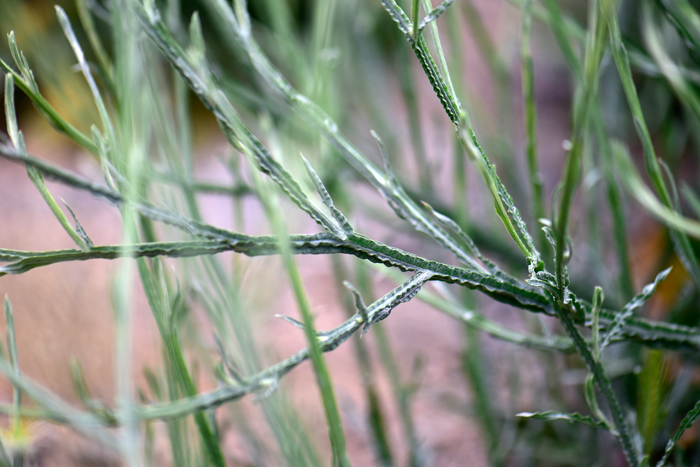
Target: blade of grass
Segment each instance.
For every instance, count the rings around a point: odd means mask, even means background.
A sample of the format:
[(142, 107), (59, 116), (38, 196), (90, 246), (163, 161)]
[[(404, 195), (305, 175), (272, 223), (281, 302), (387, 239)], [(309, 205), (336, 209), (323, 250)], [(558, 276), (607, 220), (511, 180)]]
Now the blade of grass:
[[(15, 83), (30, 99), (35, 107), (48, 123), (54, 128), (67, 136), (79, 145), (93, 154), (97, 154), (97, 147), (90, 137), (86, 135), (64, 119), (58, 113), (39, 92), (36, 83), (23, 55), (19, 51), (15, 40), (14, 33), (11, 32), (8, 36), (11, 51), (12, 50), (17, 52), (12, 54), (16, 59), (22, 73), (20, 74), (13, 70), (10, 65), (0, 59), (0, 67), (4, 73), (12, 75)], [(25, 79), (24, 74), (29, 74), (28, 79)]]
[[(416, 428), (410, 404), (410, 393), (402, 381), (396, 357), (383, 326), (379, 324), (373, 331), (381, 362), (387, 374), (392, 391), (393, 399), (397, 404), (403, 432), (409, 451), (408, 467), (421, 467), (426, 465), (425, 455), (417, 437)], [(363, 296), (373, 297), (372, 285), (366, 267), (362, 264), (358, 264), (357, 271), (357, 280), (359, 289)]]
[(700, 15), (687, 0), (660, 0), (656, 3), (665, 11), (667, 17), (671, 19), (673, 24), (687, 44), (692, 53), (691, 54), (697, 64), (700, 59)]
[(623, 201), (619, 184), (615, 176), (614, 163), (610, 143), (605, 130), (603, 121), (600, 117), (600, 109), (596, 106), (593, 123), (596, 136), (607, 189), (606, 192), (612, 218), (615, 246), (619, 271), (618, 278), (618, 289), (623, 300), (630, 300), (634, 294), (629, 243), (627, 237), (627, 225), (623, 209)]
[(468, 31), (476, 43), (479, 53), (485, 62), (494, 82), (495, 116), (498, 123), (498, 129), (496, 134), (487, 136), (487, 145), (492, 145), (497, 158), (504, 170), (504, 177), (515, 199), (519, 199), (524, 196), (521, 180), (517, 173), (513, 140), (509, 135), (514, 134), (515, 126), (513, 120), (514, 111), (511, 97), (512, 83), (508, 65), (503, 58), (502, 54), (491, 35), (479, 10), (474, 4), (473, 0), (461, 2), (463, 16), (468, 26)]
[[(678, 67), (672, 60), (665, 48), (660, 31), (653, 16), (652, 5), (648, 0), (642, 3), (642, 27), (645, 43), (651, 57), (656, 63), (661, 72), (679, 99), (691, 112), (695, 116), (696, 122), (700, 122), (700, 98), (694, 88), (688, 83)], [(700, 22), (700, 17), (693, 11), (694, 17), (694, 21)], [(687, 3), (684, 9), (693, 9)], [(700, 29), (697, 33), (698, 40), (700, 38)], [(696, 52), (700, 53), (700, 48)]]
[[(450, 95), (456, 97), (455, 91), (442, 47), (436, 21), (430, 21), (428, 25), (431, 32), (431, 36), (434, 42), (439, 64), (440, 64), (440, 70)], [(430, 0), (423, 0), (423, 6), (426, 12), (431, 11), (431, 5)]]
[[(6, 334), (8, 355), (8, 359), (12, 370), (17, 378), (20, 376), (18, 361), (17, 343), (16, 342), (13, 311), (8, 296), (5, 294), (4, 303), (4, 307), (6, 326)], [(21, 417), (19, 413), (22, 403), (22, 399), (20, 386), (13, 384), (13, 408), (15, 413), (12, 417), (11, 426), (12, 438), (19, 439), (23, 438), (23, 425)], [(22, 466), (24, 462), (24, 453), (20, 450), (13, 454), (13, 464)]]
[(577, 413), (564, 413), (548, 411), (546, 412), (536, 412), (538, 413), (523, 412), (516, 414), (517, 417), (526, 418), (531, 418), (537, 420), (551, 421), (556, 420), (565, 420), (572, 424), (581, 423), (595, 428), (607, 430), (607, 426), (603, 422), (595, 420), (589, 416), (584, 416)]
[(539, 168), (537, 150), (537, 116), (535, 100), (534, 71), (530, 41), (532, 33), (532, 0), (525, 0), (522, 9), (522, 25), (520, 51), (522, 88), (522, 93), (524, 104), (525, 135), (526, 139), (526, 156), (531, 194), (531, 207), (533, 219), (533, 224), (538, 232), (538, 248), (542, 252), (546, 263), (548, 247), (544, 232), (537, 227), (540, 218), (546, 218), (543, 194), (543, 185)]
[(81, 23), (100, 66), (103, 73), (107, 79), (111, 79), (113, 76), (113, 71), (112, 64), (105, 50), (94, 23), (88, 4), (88, 0), (77, 0), (76, 4)]
[[(581, 62), (570, 41), (565, 27), (566, 23), (558, 3), (554, 0), (544, 0), (545, 6), (550, 18), (549, 25), (552, 29), (558, 44), (563, 54), (564, 58), (575, 77), (579, 81), (584, 80), (584, 70), (581, 66)], [(592, 29), (589, 27), (589, 36)]]
[(427, 159), (424, 140), (422, 134), (422, 127), (416, 92), (415, 81), (412, 75), (412, 70), (408, 56), (408, 51), (404, 50), (399, 52), (398, 63), (399, 70), (398, 76), (403, 98), (406, 106), (411, 142), (411, 148), (414, 154), (418, 169), (419, 185), (422, 193), (430, 193), (433, 191), (432, 184), (431, 169)]
[[(367, 421), (372, 434), (371, 438), (377, 463), (382, 467), (390, 467), (395, 465), (384, 414), (381, 406), (376, 379), (375, 371), (370, 360), (369, 350), (365, 341), (358, 336), (353, 339), (355, 354), (360, 370), (367, 406)], [(369, 320), (366, 314), (366, 307), (359, 292), (346, 280), (347, 276), (346, 268), (338, 256), (334, 256), (332, 260), (334, 273), (336, 280), (336, 287), (345, 308), (347, 317), (352, 318), (358, 311), (364, 320)], [(349, 289), (352, 294), (348, 294), (345, 288)], [(356, 299), (353, 304), (352, 295)], [(364, 267), (358, 264), (358, 268)]]
[(644, 184), (632, 161), (628, 151), (621, 143), (614, 143), (613, 148), (614, 158), (618, 168), (618, 174), (625, 187), (643, 208), (670, 227), (678, 232), (698, 238), (700, 238), (700, 221), (694, 220), (683, 216), (663, 202)]
[(697, 217), (700, 218), (700, 198), (693, 190), (688, 184), (684, 183), (681, 189), (683, 193), (684, 197)]
[(667, 418), (666, 410), (667, 406), (666, 400), (669, 378), (668, 363), (663, 353), (657, 350), (645, 349), (642, 356), (642, 367), (639, 377), (637, 395), (638, 399), (637, 408), (639, 414), (638, 423), (639, 429), (643, 442), (643, 453), (650, 458), (655, 446), (655, 442), (664, 422)]
[[(83, 250), (89, 249), (88, 245), (73, 227), (65, 214), (58, 205), (46, 186), (40, 171), (33, 166), (27, 164), (27, 174), (56, 218), (64, 229), (78, 246)], [(15, 149), (19, 152), (26, 155), (26, 148), (22, 132), (18, 130), (14, 99), (14, 79), (13, 75), (8, 73), (5, 77), (5, 107), (8, 132)]]
[(694, 407), (688, 413), (681, 422), (679, 428), (671, 439), (667, 442), (664, 454), (655, 467), (663, 467), (667, 460), (675, 445), (680, 439), (685, 431), (695, 423), (700, 417), (700, 401), (698, 401)]
[[(312, 313), (296, 263), (293, 258), (291, 247), (276, 199), (269, 189), (263, 186), (260, 179), (254, 175), (254, 179), (258, 187), (258, 194), (264, 206), (277, 237), (280, 239), (280, 252), (284, 267), (290, 279), (300, 312), (303, 320), (305, 336), (309, 347), (309, 352), (323, 405), (326, 418), (333, 456), (333, 466), (338, 467), (351, 466), (347, 453), (346, 442), (339, 410), (327, 365), (323, 357), (317, 334), (315, 330)], [(252, 154), (247, 155), (252, 158)]]
[(411, 33), (414, 38), (417, 38), (418, 36), (420, 24), (419, 25), (420, 5), (420, 0), (412, 0), (411, 7), (411, 15), (412, 31)]
[(487, 450), (491, 464), (495, 467), (503, 465), (503, 460), (496, 451), (501, 432), (500, 428), (497, 424), (487, 375), (484, 370), (484, 365), (483, 347), (480, 342), (480, 336), (473, 327), (465, 327), (465, 344), (462, 350), (461, 361), (461, 369), (470, 387), (474, 401), (473, 405), (487, 444)]
[(66, 37), (67, 38), (76, 57), (81, 70), (87, 82), (92, 94), (103, 124), (103, 130), (107, 136), (111, 157), (110, 162), (116, 167), (120, 167), (122, 162), (116, 157), (119, 152), (117, 135), (106, 107), (96, 83), (93, 77), (89, 66), (85, 59), (82, 49), (76, 38), (69, 20), (62, 7), (56, 6), (57, 17)]
[[(180, 393), (186, 397), (192, 397), (197, 395), (197, 388), (188, 369), (177, 328), (172, 325), (171, 318), (173, 312), (170, 308), (170, 301), (167, 297), (167, 291), (163, 286), (165, 279), (162, 275), (163, 267), (157, 267), (150, 269), (142, 258), (137, 263), (140, 278), (163, 342), (164, 351), (167, 357), (167, 371), (170, 376), (169, 387), (175, 385), (179, 390), (175, 393), (170, 393), (171, 397)], [(194, 413), (194, 418), (203, 443), (206, 449), (206, 455), (214, 465), (225, 466), (225, 460), (213, 427), (203, 412)]]
[[(591, 5), (590, 12), (591, 28), (587, 39), (583, 70), (575, 70), (581, 76), (574, 100), (573, 117), (570, 148), (567, 153), (561, 183), (561, 194), (558, 205), (557, 216), (554, 220), (555, 242), (555, 280), (565, 303), (568, 299), (568, 274), (566, 266), (571, 254), (567, 240), (568, 223), (576, 189), (578, 185), (587, 128), (593, 102), (598, 94), (599, 71), (603, 53), (605, 49), (605, 23), (599, 15), (598, 3)], [(564, 48), (568, 40), (562, 36), (560, 46)], [(558, 8), (553, 1), (548, 1), (552, 8)]]

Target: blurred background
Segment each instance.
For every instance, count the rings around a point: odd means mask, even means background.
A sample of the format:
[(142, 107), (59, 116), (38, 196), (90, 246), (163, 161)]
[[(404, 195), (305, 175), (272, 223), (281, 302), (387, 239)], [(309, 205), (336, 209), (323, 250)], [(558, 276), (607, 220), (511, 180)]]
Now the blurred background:
[[(441, 466), (625, 465), (613, 436), (593, 428), (516, 418), (514, 414), (554, 409), (587, 412), (581, 388), (588, 372), (578, 356), (527, 349), (483, 335), (430, 305), (413, 299), (365, 335), (327, 354), (354, 465)], [(288, 80), (332, 116), (343, 134), (379, 165), (382, 159), (369, 130), (377, 131), (386, 145), (393, 170), (410, 195), (455, 218), (485, 254), (517, 277), (526, 278), (528, 266), (494, 214), (487, 188), (459, 153), (451, 125), (407, 43), (377, 0), (248, 0), (255, 39)], [(80, 406), (70, 362), (78, 362), (92, 397), (112, 407), (115, 395), (114, 283), (118, 262), (97, 260), (55, 265), (0, 279), (0, 294), (9, 296), (14, 310), (20, 370), (76, 406)], [(199, 10), (208, 56), (222, 85), (249, 127), (291, 171), (303, 175), (299, 151), (311, 161), (338, 205), (359, 232), (399, 248), (446, 263), (454, 260), (393, 213), (382, 197), (260, 79), (204, 1), (159, 2), (176, 37), (184, 44), (190, 15)], [(538, 228), (527, 184), (520, 65), (521, 17), (518, 0), (458, 0), (438, 22), (454, 83), (480, 140), (533, 232)], [(180, 336), (192, 378), (200, 392), (217, 387), (211, 368), (221, 358), (213, 334), (236, 336), (236, 357), (244, 372), (269, 366), (305, 346), (304, 333), (274, 315), (298, 316), (294, 299), (278, 258), (243, 258), (226, 253), (218, 257), (227, 276), (220, 302), (206, 279), (206, 263), (164, 262), (181, 289), (186, 310)], [(698, 326), (698, 294), (673, 251), (667, 230), (626, 199), (628, 278), (623, 279), (604, 196), (608, 188), (594, 153), (587, 154), (571, 227), (575, 248), (570, 267), (574, 292), (589, 300), (595, 284), (605, 287), (607, 307), (618, 308), (667, 266), (675, 266), (643, 313), (652, 318)], [(179, 181), (168, 177), (168, 150), (191, 154), (198, 212), (204, 221), (251, 235), (271, 232), (242, 160), (226, 143), (214, 118), (188, 90), (177, 84), (167, 62), (149, 49), (150, 91), (166, 122), (184, 118), (191, 133), (180, 134), (154, 120), (154, 139), (170, 140), (149, 155), (154, 192), (168, 205), (177, 203), (168, 193)], [(82, 13), (75, 1), (0, 0), (0, 31), (13, 32), (46, 100), (69, 122), (88, 135), (100, 116), (54, 11), (56, 2), (66, 11), (109, 105), (116, 105), (105, 66), (115, 45), (110, 31), (111, 1), (84, 0)], [(297, 465), (328, 465), (329, 449), (322, 409), (310, 365), (304, 364), (283, 379), (278, 392), (260, 404), (250, 397), (219, 409), (219, 434), (228, 466), (294, 465), (283, 449), (285, 435), (299, 448)], [(645, 113), (659, 153), (679, 183), (698, 193), (698, 124), (650, 58), (642, 31), (641, 2), (621, 1), (618, 15)], [(561, 176), (570, 123), (574, 83), (551, 28), (536, 20), (532, 37), (540, 167), (546, 207)], [(646, 370), (658, 381), (658, 410), (685, 412), (700, 395), (693, 357), (679, 354), (648, 355), (637, 346), (615, 346), (608, 371), (644, 424), (652, 452), (663, 451), (664, 435), (678, 420), (656, 425), (661, 415), (642, 415), (650, 400), (637, 383)], [(36, 251), (74, 248), (20, 164), (0, 159), (0, 248)], [(332, 329), (354, 312), (342, 280), (363, 284), (363, 292), (379, 297), (396, 285), (396, 276), (352, 258), (298, 257), (318, 329)], [(105, 179), (98, 159), (52, 128), (19, 89), (15, 94), (18, 119), (29, 153), (99, 182)], [(57, 425), (32, 420), (26, 440), (8, 439), (7, 443), (26, 443), (29, 465), (121, 465), (114, 452)], [(133, 342), (134, 379), (144, 401), (156, 401), (166, 381), (163, 344), (143, 290), (135, 286)], [(95, 245), (119, 244), (123, 236), (119, 210), (102, 200), (47, 180), (51, 193), (71, 207)], [(548, 329), (560, 333), (556, 323), (456, 288), (437, 286), (426, 291), (517, 330)], [(614, 65), (605, 57), (600, 86), (600, 102), (608, 133), (629, 143), (636, 158), (641, 154)], [(152, 423), (153, 465), (199, 465), (197, 439), (183, 437), (183, 454), (168, 445), (165, 424)], [(697, 58), (660, 10), (655, 10), (670, 55), (688, 67), (689, 86), (698, 85)], [(571, 0), (557, 2), (575, 32), (585, 33), (589, 3)], [(303, 213), (285, 209), (287, 228), (292, 233), (316, 233), (317, 227)], [(688, 465), (698, 465), (697, 432), (691, 429), (682, 440)], [(106, 61), (91, 46), (90, 33), (99, 38)], [(0, 58), (13, 64), (6, 41), (1, 42)], [(2, 401), (12, 400), (12, 386), (3, 380)], [(191, 420), (182, 423), (182, 433), (195, 432)], [(95, 31), (86, 31), (86, 13)]]

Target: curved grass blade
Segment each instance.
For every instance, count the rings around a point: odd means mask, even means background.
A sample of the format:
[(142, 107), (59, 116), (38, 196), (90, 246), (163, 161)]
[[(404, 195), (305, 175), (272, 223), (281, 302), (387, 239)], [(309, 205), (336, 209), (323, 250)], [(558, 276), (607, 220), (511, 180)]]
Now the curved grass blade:
[[(491, 261), (483, 257), (471, 238), (467, 235), (455, 221), (446, 216), (437, 212), (428, 204), (423, 202), (424, 207), (429, 211), (442, 226), (454, 232), (467, 246), (467, 251), (472, 255), (468, 257), (471, 261), (466, 265), (472, 268), (493, 274), (497, 274), (499, 271), (498, 267)], [(474, 261), (471, 257), (477, 258), (484, 266)]]
[(336, 227), (333, 232), (340, 238), (346, 239), (354, 234), (353, 228), (352, 227), (345, 216), (335, 206), (331, 197), (321, 179), (305, 157), (301, 155), (303, 161), (307, 171), (314, 184), (315, 189), (330, 212), (336, 222)]
[(618, 168), (618, 175), (626, 188), (642, 207), (661, 221), (674, 230), (679, 231), (692, 236), (696, 238), (700, 238), (700, 221), (688, 218), (683, 216), (660, 201), (654, 193), (645, 185), (636, 169), (626, 148), (619, 143), (614, 143), (613, 148), (613, 152)]
[(438, 19), (452, 4), (456, 0), (444, 0), (442, 3), (430, 11), (420, 22), (418, 26), (418, 32), (422, 31), (428, 24)]
[[(64, 229), (78, 246), (80, 248), (84, 250), (89, 249), (88, 245), (73, 227), (65, 214), (61, 209), (49, 191), (44, 182), (41, 172), (35, 167), (31, 165), (26, 165), (27, 174), (56, 218)], [(5, 77), (5, 107), (8, 133), (16, 151), (22, 154), (26, 155), (27, 153), (22, 132), (18, 130), (14, 100), (14, 79), (13, 75), (8, 73)]]
[[(665, 47), (662, 33), (653, 16), (651, 2), (642, 2), (642, 29), (647, 49), (651, 57), (656, 63), (663, 76), (664, 76), (679, 99), (694, 115), (696, 122), (700, 122), (700, 98), (693, 86), (689, 85), (681, 70), (669, 55)], [(697, 26), (700, 26), (700, 17), (688, 4), (684, 10), (691, 9)], [(685, 1), (675, 1), (673, 9), (677, 8)], [(700, 28), (695, 32), (700, 40)], [(684, 18), (691, 19), (691, 15)], [(696, 49), (696, 53), (700, 52), (700, 49)]]
[(589, 416), (585, 416), (575, 412), (573, 413), (565, 413), (553, 411), (547, 411), (545, 412), (523, 412), (516, 414), (516, 417), (527, 418), (546, 421), (563, 420), (573, 424), (583, 424), (595, 428), (606, 430), (608, 429), (607, 425), (604, 422), (596, 420)]
[[(30, 99), (35, 107), (44, 118), (53, 128), (62, 133), (93, 154), (97, 154), (97, 149), (94, 142), (86, 135), (64, 119), (57, 112), (39, 92), (37, 86), (31, 81), (25, 80), (22, 75), (13, 70), (9, 65), (0, 58), (0, 68), (4, 73), (8, 73), (12, 75), (16, 84)], [(10, 37), (10, 47), (16, 47), (14, 40), (14, 36), (11, 32)]]
[(684, 39), (690, 50), (696, 64), (700, 63), (700, 15), (687, 0), (657, 0), (656, 4), (662, 7), (668, 17), (676, 28), (680, 36)]
[(675, 445), (675, 443), (679, 441), (686, 429), (693, 425), (700, 417), (700, 401), (698, 401), (694, 407), (688, 413), (681, 422), (679, 428), (671, 439), (667, 442), (664, 454), (663, 456), (656, 465), (656, 467), (663, 467), (668, 457), (672, 451)]
[[(314, 321), (311, 308), (291, 246), (282, 215), (275, 194), (267, 191), (260, 177), (255, 172), (253, 176), (256, 183), (258, 193), (277, 238), (279, 239), (279, 249), (283, 265), (289, 277), (302, 318), (303, 323), (297, 323), (302, 326), (307, 342), (310, 357), (323, 407), (331, 446), (334, 467), (350, 467), (350, 461), (347, 452), (345, 435), (336, 396), (326, 361), (321, 348), (321, 343), (327, 336), (319, 336), (315, 330)], [(274, 391), (280, 378), (274, 378), (275, 385), (269, 388)], [(264, 392), (261, 397), (266, 397)]]
[(626, 304), (620, 312), (616, 314), (612, 324), (602, 339), (598, 352), (601, 353), (623, 328), (625, 323), (637, 308), (641, 307), (654, 293), (659, 283), (667, 277), (671, 270), (671, 267), (660, 272), (656, 277), (653, 283), (647, 284), (643, 289), (641, 293), (636, 296)]
[(118, 141), (116, 132), (100, 92), (94, 79), (81, 47), (74, 33), (69, 20), (65, 12), (59, 5), (55, 7), (59, 22), (73, 50), (81, 70), (87, 82), (92, 94), (103, 124), (103, 128), (107, 136), (107, 140), (110, 146), (112, 157), (111, 162), (117, 166), (121, 158), (117, 157), (118, 151)]

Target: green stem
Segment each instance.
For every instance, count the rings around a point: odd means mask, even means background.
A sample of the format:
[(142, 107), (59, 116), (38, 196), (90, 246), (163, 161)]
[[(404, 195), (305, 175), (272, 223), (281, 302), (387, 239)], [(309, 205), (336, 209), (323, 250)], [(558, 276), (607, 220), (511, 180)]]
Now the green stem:
[(523, 94), (526, 144), (526, 156), (531, 193), (532, 213), (532, 223), (538, 233), (538, 246), (545, 259), (549, 256), (547, 252), (549, 251), (544, 231), (538, 227), (539, 219), (546, 217), (543, 195), (543, 185), (539, 170), (537, 151), (537, 117), (535, 101), (534, 73), (530, 41), (532, 32), (532, 0), (525, 0), (522, 9), (522, 28), (520, 54), (521, 58), (522, 93)]
[(258, 194), (262, 201), (276, 235), (280, 240), (278, 245), (283, 264), (291, 282), (298, 306), (301, 313), (305, 336), (308, 344), (309, 356), (311, 360), (325, 413), (333, 456), (333, 467), (349, 467), (351, 463), (347, 454), (346, 442), (339, 410), (329, 371), (321, 347), (319, 336), (315, 329), (313, 315), (297, 265), (294, 259), (292, 248), (280, 210), (273, 193), (269, 193), (269, 188), (263, 186), (256, 172), (254, 177), (258, 186)]

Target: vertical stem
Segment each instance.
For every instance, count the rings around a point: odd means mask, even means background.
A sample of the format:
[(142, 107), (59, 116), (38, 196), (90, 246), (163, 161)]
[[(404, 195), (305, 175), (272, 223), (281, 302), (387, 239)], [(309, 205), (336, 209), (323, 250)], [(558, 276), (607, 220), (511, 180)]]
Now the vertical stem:
[(430, 166), (427, 160), (424, 141), (422, 135), (422, 128), (414, 81), (412, 75), (412, 69), (408, 50), (404, 48), (399, 53), (399, 81), (401, 85), (401, 89), (406, 106), (412, 149), (415, 157), (418, 170), (419, 185), (422, 193), (428, 194), (433, 192)]
[(538, 219), (546, 217), (543, 196), (543, 186), (539, 170), (537, 152), (537, 115), (536, 111), (533, 63), (530, 43), (532, 31), (532, 0), (525, 0), (522, 9), (522, 32), (520, 53), (521, 59), (522, 91), (524, 103), (525, 136), (526, 140), (526, 156), (531, 193), (533, 224), (537, 233), (537, 246), (545, 260), (549, 255), (549, 250), (544, 232), (538, 228)]
[[(140, 454), (138, 422), (134, 409), (132, 370), (132, 316), (133, 270), (131, 246), (138, 241), (135, 213), (130, 204), (138, 197), (134, 189), (140, 176), (140, 168), (142, 154), (137, 134), (136, 127), (141, 119), (137, 109), (138, 95), (141, 91), (135, 65), (137, 60), (136, 32), (135, 21), (125, 0), (114, 2), (115, 15), (113, 19), (114, 51), (115, 60), (114, 73), (115, 88), (119, 105), (118, 121), (119, 139), (115, 133), (114, 142), (119, 141), (119, 146), (124, 152), (117, 153), (116, 143), (112, 149), (115, 165), (129, 182), (123, 195), (127, 201), (121, 208), (123, 223), (123, 248), (121, 253), (122, 259), (114, 285), (114, 301), (116, 328), (116, 342), (117, 416), (123, 426), (121, 440), (122, 455), (128, 466), (144, 465)], [(112, 127), (110, 123), (105, 123), (105, 129)]]
[(326, 417), (332, 451), (334, 467), (349, 467), (351, 464), (347, 454), (346, 443), (339, 410), (329, 371), (324, 357), (321, 351), (317, 333), (315, 329), (311, 310), (301, 277), (288, 240), (288, 236), (280, 210), (275, 198), (276, 194), (263, 185), (259, 173), (253, 170), (252, 174), (258, 188), (258, 194), (264, 206), (275, 233), (279, 240), (279, 249), (284, 268), (289, 277), (292, 287), (302, 318), (306, 339), (308, 343), (310, 356)]
[(418, 33), (419, 20), (420, 4), (420, 0), (412, 0), (411, 11), (411, 19), (413, 24), (412, 35), (415, 41), (416, 40)]
[[(391, 348), (389, 340), (382, 323), (376, 323), (372, 329), (378, 347), (380, 358), (388, 376), (394, 398), (398, 402), (399, 413), (403, 427), (405, 437), (409, 445), (410, 456), (409, 461), (409, 467), (424, 467), (425, 461), (418, 440), (410, 406), (410, 393), (403, 387), (395, 355)], [(358, 267), (358, 288), (365, 297), (373, 296), (371, 284), (364, 265)]]
[[(366, 342), (359, 334), (352, 338), (367, 402), (367, 417), (372, 435), (372, 444), (378, 464), (383, 467), (390, 467), (395, 465), (392, 455), (390, 443), (381, 407), (375, 375), (371, 364), (370, 357)], [(343, 287), (343, 283), (347, 276), (342, 260), (337, 254), (331, 258), (339, 296), (345, 308), (347, 317), (351, 318), (355, 313), (355, 306), (348, 290)], [(356, 261), (359, 267), (364, 267)]]
[[(14, 318), (12, 308), (7, 294), (4, 301), (4, 306), (6, 325), (6, 332), (8, 355), (10, 365), (15, 376), (19, 377), (18, 355), (14, 324)], [(19, 386), (13, 384), (13, 405), (14, 412), (12, 419), (11, 433), (14, 438), (21, 439), (23, 436), (22, 430), (23, 430), (20, 412), (22, 396)], [(22, 448), (12, 454), (12, 462), (14, 466), (21, 467), (24, 463), (24, 454)]]
[(588, 345), (579, 332), (571, 317), (570, 310), (557, 306), (555, 310), (567, 333), (573, 341), (579, 353), (593, 375), (596, 383), (608, 403), (616, 427), (618, 431), (618, 439), (622, 447), (626, 458), (631, 467), (639, 467), (639, 462), (637, 453), (632, 441), (632, 436), (628, 422), (622, 409), (613, 391), (611, 383), (605, 374), (602, 365), (596, 361)]
[[(558, 214), (554, 220), (555, 240), (555, 274), (557, 285), (565, 301), (566, 279), (565, 265), (571, 252), (567, 250), (567, 232), (569, 218), (575, 192), (578, 185), (587, 126), (591, 109), (598, 94), (599, 71), (604, 49), (606, 31), (605, 22), (601, 20), (599, 13), (599, 6), (597, 2), (590, 7), (590, 28), (587, 38), (583, 72), (575, 93), (573, 110), (572, 133), (570, 148), (566, 156)], [(564, 44), (569, 44), (567, 38)]]
[(470, 326), (463, 325), (465, 342), (462, 354), (462, 370), (471, 388), (474, 399), (472, 405), (475, 410), (485, 438), (489, 457), (492, 466), (503, 465), (499, 455), (496, 451), (499, 438), (499, 430), (495, 422), (493, 407), (491, 403), (491, 395), (482, 365), (482, 349), (479, 332)]

